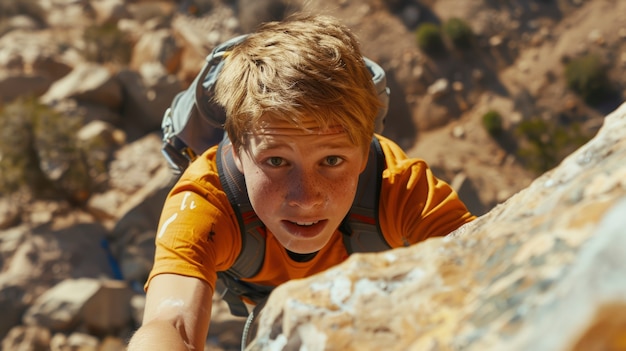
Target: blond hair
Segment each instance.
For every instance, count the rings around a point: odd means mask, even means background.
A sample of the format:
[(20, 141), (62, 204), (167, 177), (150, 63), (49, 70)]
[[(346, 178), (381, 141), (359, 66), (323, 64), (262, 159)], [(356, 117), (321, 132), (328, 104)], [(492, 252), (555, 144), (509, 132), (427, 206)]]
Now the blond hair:
[(247, 135), (252, 133), (261, 120), (278, 120), (287, 121), (299, 127), (305, 118), (312, 118), (323, 128), (339, 125), (345, 129), (354, 144), (366, 150), (373, 135), (375, 119), (381, 105), (376, 93), (371, 74), (365, 64), (356, 37), (348, 28), (330, 16), (301, 14), (290, 17), (283, 21), (266, 23), (256, 32), (249, 35), (228, 54), (215, 86), (215, 100), (225, 108), (227, 119), (224, 127), (236, 149), (246, 146)]

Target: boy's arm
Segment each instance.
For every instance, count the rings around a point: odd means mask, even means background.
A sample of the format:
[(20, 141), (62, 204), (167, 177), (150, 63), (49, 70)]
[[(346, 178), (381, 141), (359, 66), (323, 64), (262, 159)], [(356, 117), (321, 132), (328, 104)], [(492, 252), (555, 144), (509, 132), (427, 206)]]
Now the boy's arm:
[(185, 351), (192, 350), (203, 351), (210, 321), (213, 291), (209, 284), (196, 278), (173, 274), (159, 274), (152, 279), (148, 288), (142, 326), (137, 331), (130, 340), (128, 347), (128, 351), (147, 350), (181, 350)]

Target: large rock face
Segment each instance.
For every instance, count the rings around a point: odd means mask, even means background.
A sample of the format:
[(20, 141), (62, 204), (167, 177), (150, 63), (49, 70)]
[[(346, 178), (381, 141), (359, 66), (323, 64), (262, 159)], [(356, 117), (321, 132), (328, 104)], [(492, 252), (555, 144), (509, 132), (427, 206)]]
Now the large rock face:
[(354, 254), (343, 264), (311, 278), (287, 283), (274, 291), (260, 317), (259, 332), (248, 350), (534, 350), (626, 350), (626, 112), (625, 104), (606, 118), (604, 126), (594, 139), (567, 158), (556, 168), (537, 179), (527, 188), (478, 219), (445, 238), (433, 238), (415, 246), (376, 254)]

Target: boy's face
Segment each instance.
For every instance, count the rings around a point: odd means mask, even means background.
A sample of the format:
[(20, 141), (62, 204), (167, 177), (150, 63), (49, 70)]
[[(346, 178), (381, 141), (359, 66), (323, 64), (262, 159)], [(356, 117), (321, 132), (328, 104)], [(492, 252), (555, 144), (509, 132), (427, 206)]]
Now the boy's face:
[(244, 174), (250, 201), (259, 218), (286, 249), (297, 253), (310, 253), (320, 250), (329, 240), (351, 207), (356, 192), (359, 175), (365, 167), (367, 154), (363, 152), (363, 148), (352, 143), (347, 133), (341, 127), (337, 127), (321, 130), (312, 120), (304, 124), (307, 130), (293, 126), (287, 122), (277, 122), (267, 123), (248, 137), (246, 148), (235, 154), (235, 161), (240, 171)]

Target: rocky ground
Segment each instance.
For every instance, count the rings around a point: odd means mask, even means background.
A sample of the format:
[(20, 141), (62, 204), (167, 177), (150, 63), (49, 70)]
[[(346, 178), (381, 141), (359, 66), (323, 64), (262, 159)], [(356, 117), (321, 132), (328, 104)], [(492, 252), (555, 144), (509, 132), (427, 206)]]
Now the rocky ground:
[[(79, 347), (84, 350), (119, 349), (140, 320), (142, 300), (141, 285), (151, 264), (152, 241), (161, 203), (172, 177), (160, 153), (160, 121), (173, 96), (187, 86), (198, 71), (206, 54), (218, 43), (252, 28), (261, 20), (273, 17), (283, 1), (166, 1), (76, 0), (26, 1), (0, 0), (0, 100), (2, 104), (1, 185), (9, 184), (15, 177), (3, 162), (11, 158), (11, 152), (30, 139), (41, 163), (41, 177), (54, 184), (56, 198), (38, 198), (19, 192), (0, 191), (0, 308), (3, 312), (0, 329), (4, 350), (28, 347), (57, 350)], [(343, 19), (359, 35), (366, 56), (378, 62), (385, 69), (392, 95), (384, 134), (398, 141), (411, 156), (424, 158), (439, 176), (451, 183), (476, 214), (482, 215), (531, 184), (541, 174), (530, 170), (516, 152), (514, 127), (535, 117), (569, 128), (573, 121), (582, 125), (589, 138), (598, 130), (605, 116), (623, 101), (626, 74), (626, 2), (618, 0), (465, 0), (381, 1), (325, 0), (307, 3), (310, 11), (330, 13)], [(603, 58), (616, 93), (601, 104), (589, 105), (565, 85), (564, 62), (590, 51)], [(448, 48), (445, 55), (434, 57), (417, 48), (414, 29), (425, 21), (441, 23), (454, 16), (466, 20), (476, 35), (474, 44), (467, 52)], [(35, 131), (26, 138), (11, 128), (11, 121), (28, 119), (43, 112), (29, 105), (13, 105), (15, 99), (32, 95), (40, 103), (81, 122), (67, 134), (53, 140), (57, 127), (32, 127)], [(224, 305), (217, 303), (207, 349), (237, 349), (241, 320), (230, 318)], [(482, 115), (496, 109), (503, 117), (505, 133), (499, 140), (489, 136), (482, 124)], [(80, 162), (58, 150), (64, 139), (91, 146), (91, 153)], [(549, 140), (557, 134), (545, 129), (541, 138)], [(108, 279), (121, 277), (126, 284), (113, 284)], [(286, 9), (301, 2), (291, 1)]]

